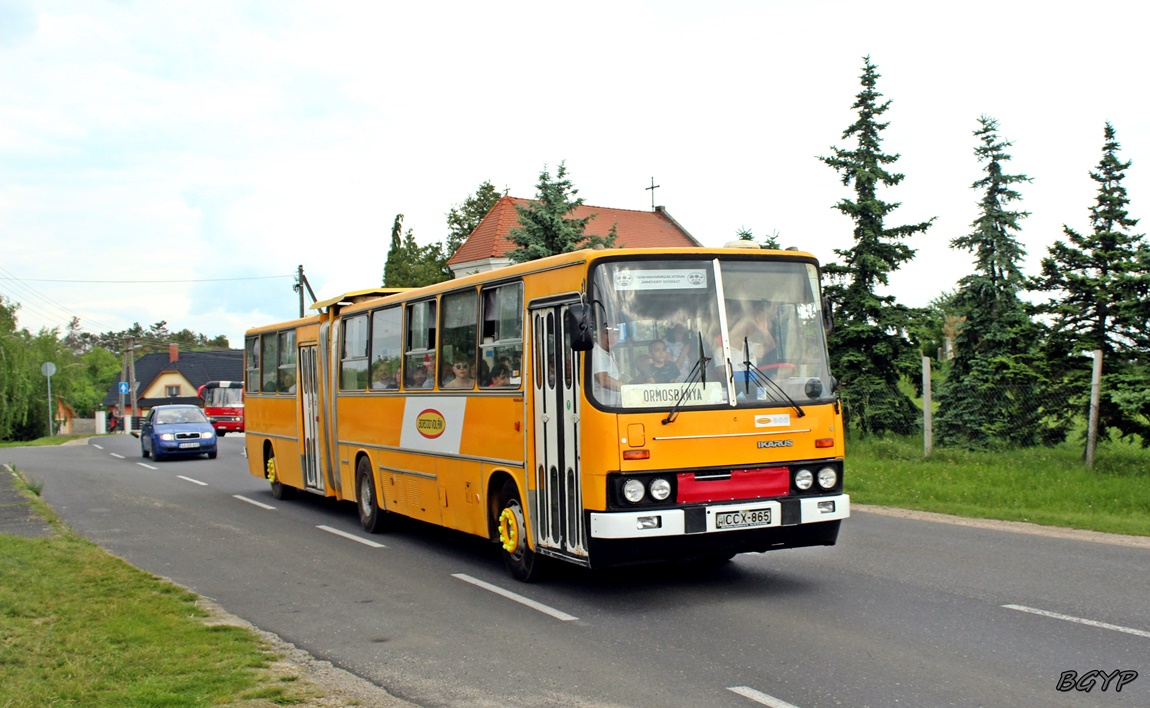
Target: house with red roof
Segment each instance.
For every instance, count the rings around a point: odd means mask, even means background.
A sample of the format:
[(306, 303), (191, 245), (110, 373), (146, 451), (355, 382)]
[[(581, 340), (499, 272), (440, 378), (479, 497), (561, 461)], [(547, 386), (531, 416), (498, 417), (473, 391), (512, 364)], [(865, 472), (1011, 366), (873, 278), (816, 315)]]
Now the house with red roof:
[[(640, 211), (591, 206), (583, 204), (569, 213), (567, 218), (582, 218), (594, 215), (585, 228), (586, 235), (606, 236), (614, 224), (617, 234), (616, 246), (631, 248), (674, 247), (698, 247), (702, 245), (659, 205), (652, 211)], [(520, 225), (515, 205), (525, 207), (534, 200), (502, 196), (464, 243), (447, 262), (456, 277), (487, 271), (511, 264), (507, 254), (516, 247), (507, 237), (511, 229)]]

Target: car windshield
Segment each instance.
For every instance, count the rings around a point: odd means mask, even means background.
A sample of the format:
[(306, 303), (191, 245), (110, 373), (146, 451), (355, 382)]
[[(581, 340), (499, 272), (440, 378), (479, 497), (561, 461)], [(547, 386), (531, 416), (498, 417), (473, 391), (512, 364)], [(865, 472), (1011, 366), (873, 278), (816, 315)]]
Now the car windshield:
[[(707, 260), (650, 260), (608, 261), (597, 266), (592, 275), (591, 296), (594, 302), (596, 345), (587, 360), (592, 399), (605, 406), (632, 409), (669, 408), (679, 402), (683, 406), (777, 407), (811, 403), (832, 396), (816, 264), (807, 260), (726, 257)], [(617, 391), (599, 385), (595, 372), (611, 366), (620, 384)]]
[(203, 389), (203, 399), (206, 405), (214, 407), (242, 407), (243, 401), (242, 388), (220, 387), (211, 387)]
[(182, 409), (164, 410), (158, 411), (156, 417), (156, 424), (166, 425), (188, 423), (207, 423), (207, 419), (199, 408), (180, 408)]

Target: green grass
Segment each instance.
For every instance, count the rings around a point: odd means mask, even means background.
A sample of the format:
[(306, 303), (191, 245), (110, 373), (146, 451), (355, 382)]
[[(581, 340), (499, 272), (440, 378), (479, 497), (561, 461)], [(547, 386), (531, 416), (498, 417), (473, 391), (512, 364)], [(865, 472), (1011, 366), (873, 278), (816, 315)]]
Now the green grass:
[(0, 448), (16, 447), (47, 446), (59, 445), (69, 441), (79, 439), (86, 439), (94, 436), (91, 435), (57, 435), (50, 437), (43, 437), (28, 441), (0, 441)]
[[(29, 495), (30, 503), (48, 519), (59, 534), (51, 537), (27, 538), (0, 533), (0, 688), (0, 706), (7, 708), (50, 705), (181, 706), (231, 705), (247, 707), (300, 704), (316, 696), (315, 687), (283, 675), (283, 666), (271, 667), (277, 657), (259, 635), (247, 628), (210, 623), (195, 594), (133, 567), (65, 529), (42, 501)], [(16, 487), (27, 486), (17, 474)]]
[(1084, 465), (1081, 446), (1067, 444), (1052, 448), (1036, 448), (983, 452), (937, 448), (925, 459), (921, 438), (850, 439), (847, 445), (846, 489), (855, 503), (897, 507), (971, 517), (1008, 520), (1120, 534), (1150, 535), (1150, 450), (1115, 441), (1104, 442), (1097, 448), (1093, 470)]

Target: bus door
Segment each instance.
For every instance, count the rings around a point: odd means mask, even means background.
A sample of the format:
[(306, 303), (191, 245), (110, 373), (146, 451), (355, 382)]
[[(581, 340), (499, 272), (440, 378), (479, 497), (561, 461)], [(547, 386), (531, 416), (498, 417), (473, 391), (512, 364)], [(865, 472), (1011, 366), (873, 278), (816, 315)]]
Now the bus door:
[(579, 381), (578, 354), (570, 349), (570, 339), (564, 332), (566, 304), (533, 305), (531, 310), (532, 344), (532, 380), (535, 476), (530, 513), (538, 547), (548, 549), (550, 553), (585, 560), (587, 555), (583, 522), (582, 493), (579, 471)]
[(317, 349), (315, 345), (299, 346), (297, 363), (298, 369), (299, 399), (301, 408), (300, 443), (301, 464), (305, 488), (321, 492), (325, 491), (320, 462), (319, 433), (318, 419), (319, 415), (318, 368)]

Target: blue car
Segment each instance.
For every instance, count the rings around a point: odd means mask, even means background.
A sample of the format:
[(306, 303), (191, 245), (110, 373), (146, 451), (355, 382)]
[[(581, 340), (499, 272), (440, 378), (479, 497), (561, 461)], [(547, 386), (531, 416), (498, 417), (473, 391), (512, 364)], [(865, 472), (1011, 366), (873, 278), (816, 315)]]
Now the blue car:
[(143, 421), (139, 433), (142, 457), (146, 458), (150, 456), (157, 461), (173, 456), (197, 456), (206, 454), (209, 459), (217, 458), (217, 437), (212, 425), (199, 407), (191, 405), (163, 405), (152, 408)]

